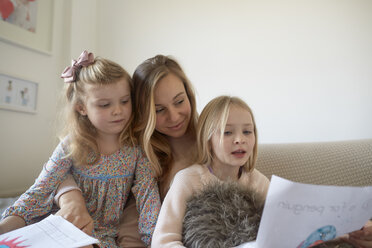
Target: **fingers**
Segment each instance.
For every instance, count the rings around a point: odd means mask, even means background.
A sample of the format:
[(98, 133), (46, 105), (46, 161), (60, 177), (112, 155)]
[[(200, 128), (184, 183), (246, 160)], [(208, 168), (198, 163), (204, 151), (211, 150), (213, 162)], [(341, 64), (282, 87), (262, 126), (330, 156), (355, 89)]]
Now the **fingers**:
[(93, 221), (90, 222), (82, 228), (81, 229), (83, 232), (89, 235), (92, 235), (93, 229), (94, 228)]
[(91, 235), (94, 227), (93, 220), (90, 215), (86, 212), (75, 212), (65, 211), (64, 209), (60, 209), (56, 214), (61, 216), (73, 224), (78, 228), (89, 235)]
[(351, 244), (356, 247), (361, 248), (372, 248), (372, 226), (366, 225), (362, 230), (358, 230), (353, 232), (349, 234), (347, 238), (343, 239), (346, 242)]

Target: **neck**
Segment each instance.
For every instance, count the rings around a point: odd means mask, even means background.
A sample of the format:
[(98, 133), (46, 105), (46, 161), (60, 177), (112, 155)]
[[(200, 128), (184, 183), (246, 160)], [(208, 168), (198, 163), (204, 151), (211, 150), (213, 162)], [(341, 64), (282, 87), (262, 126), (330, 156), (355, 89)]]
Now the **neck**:
[(194, 137), (188, 133), (187, 133), (181, 137), (176, 138), (170, 137), (167, 138), (169, 142), (174, 160), (178, 161), (183, 160), (193, 161), (195, 157), (196, 153), (196, 144), (195, 137)]
[(213, 162), (212, 163), (209, 167), (212, 174), (213, 174), (219, 179), (222, 181), (237, 181), (239, 178), (240, 172), (240, 168), (242, 167), (234, 166), (227, 165), (229, 166), (218, 164), (220, 163)]
[(100, 153), (104, 155), (109, 155), (117, 151), (120, 147), (118, 135), (100, 135), (97, 137), (97, 141)]

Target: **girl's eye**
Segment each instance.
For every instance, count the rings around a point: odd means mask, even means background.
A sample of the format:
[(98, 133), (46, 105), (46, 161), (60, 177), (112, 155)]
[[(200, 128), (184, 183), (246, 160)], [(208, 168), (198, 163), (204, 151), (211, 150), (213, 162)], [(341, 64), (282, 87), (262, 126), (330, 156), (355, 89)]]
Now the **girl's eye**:
[(252, 131), (246, 130), (242, 132), (244, 133), (242, 134), (248, 135), (252, 133)]
[(226, 135), (231, 135), (233, 133), (230, 131), (226, 131), (225, 130), (224, 135), (228, 136)]
[(99, 104), (99, 107), (104, 108), (108, 107), (110, 104), (108, 103), (104, 103), (106, 104)]
[(128, 103), (128, 100), (125, 100), (121, 101), (122, 104), (124, 104)]

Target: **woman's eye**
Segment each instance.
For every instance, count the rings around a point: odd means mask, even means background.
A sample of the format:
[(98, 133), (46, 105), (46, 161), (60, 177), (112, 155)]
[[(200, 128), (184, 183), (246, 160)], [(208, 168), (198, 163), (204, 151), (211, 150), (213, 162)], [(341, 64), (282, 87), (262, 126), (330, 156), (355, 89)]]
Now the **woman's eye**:
[(225, 130), (224, 135), (231, 135), (233, 133), (230, 131), (226, 131)]
[(159, 113), (163, 111), (165, 109), (163, 108), (159, 108), (161, 109), (156, 109), (156, 113)]
[(184, 101), (184, 99), (181, 99), (183, 100), (176, 101), (175, 105), (179, 105), (183, 103)]
[(242, 134), (248, 135), (252, 133), (252, 131), (247, 130), (242, 132), (244, 133)]
[(125, 100), (121, 101), (122, 104), (124, 104), (128, 103), (128, 100)]

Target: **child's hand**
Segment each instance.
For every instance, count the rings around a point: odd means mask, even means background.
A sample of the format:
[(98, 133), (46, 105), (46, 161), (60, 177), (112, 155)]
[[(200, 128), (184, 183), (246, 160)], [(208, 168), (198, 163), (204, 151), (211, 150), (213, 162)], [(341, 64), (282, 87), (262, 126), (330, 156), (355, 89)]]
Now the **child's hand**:
[(361, 248), (372, 248), (372, 220), (368, 221), (366, 225), (360, 230), (355, 231), (344, 237), (343, 238), (344, 241), (351, 244), (356, 247)]
[(75, 190), (62, 195), (59, 200), (59, 204), (61, 208), (56, 214), (61, 216), (73, 224), (87, 234), (91, 235), (94, 227), (94, 223), (92, 219), (87, 210), (84, 199), (80, 191)]

